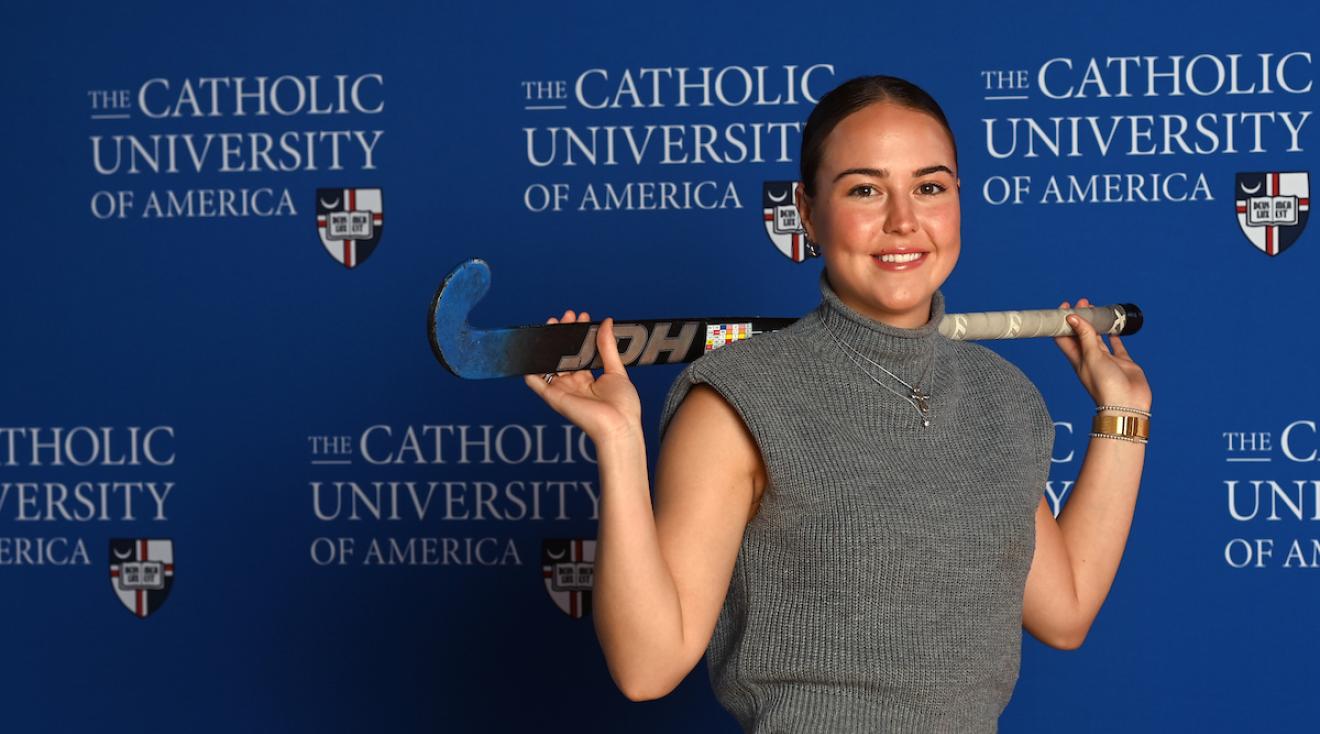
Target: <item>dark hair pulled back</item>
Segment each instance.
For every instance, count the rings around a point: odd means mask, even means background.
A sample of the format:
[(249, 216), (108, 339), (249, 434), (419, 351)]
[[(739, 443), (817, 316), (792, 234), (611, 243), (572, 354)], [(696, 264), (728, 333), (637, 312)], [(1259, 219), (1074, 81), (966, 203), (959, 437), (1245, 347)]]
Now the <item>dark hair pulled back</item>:
[(928, 114), (935, 118), (946, 131), (954, 151), (955, 167), (957, 159), (956, 144), (953, 133), (943, 111), (933, 97), (912, 82), (893, 76), (875, 75), (854, 78), (843, 83), (823, 96), (810, 114), (803, 129), (800, 157), (800, 176), (807, 194), (815, 196), (815, 177), (823, 156), (825, 138), (846, 117), (872, 103), (887, 101)]

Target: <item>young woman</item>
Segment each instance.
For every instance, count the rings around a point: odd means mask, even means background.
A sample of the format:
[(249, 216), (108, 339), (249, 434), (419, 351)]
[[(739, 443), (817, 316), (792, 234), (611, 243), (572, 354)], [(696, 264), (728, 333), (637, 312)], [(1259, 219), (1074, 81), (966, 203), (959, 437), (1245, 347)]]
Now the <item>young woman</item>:
[[(820, 306), (788, 328), (717, 349), (688, 366), (675, 382), (664, 407), (654, 506), (650, 495), (639, 400), (618, 359), (610, 319), (598, 331), (604, 369), (526, 378), (530, 388), (596, 441), (602, 489), (593, 607), (596, 629), (612, 675), (625, 696), (638, 701), (669, 693), (706, 653), (716, 696), (748, 732), (994, 731), (1018, 677), (1021, 628), (1060, 650), (1079, 647), (1110, 588), (1126, 541), (1139, 485), (1152, 391), (1117, 335), (1107, 344), (1090, 326), (1070, 316), (1075, 335), (1055, 340), (1098, 407), (1088, 452), (1065, 509), (1056, 521), (1043, 496), (1053, 439), (1053, 425), (1038, 390), (1018, 369), (981, 345), (947, 340), (936, 331), (945, 309), (940, 287), (954, 267), (960, 250), (959, 178), (954, 137), (938, 104), (918, 87), (894, 77), (865, 77), (848, 81), (821, 99), (803, 130), (798, 206), (806, 229), (824, 256)], [(569, 310), (558, 321), (590, 320)]]

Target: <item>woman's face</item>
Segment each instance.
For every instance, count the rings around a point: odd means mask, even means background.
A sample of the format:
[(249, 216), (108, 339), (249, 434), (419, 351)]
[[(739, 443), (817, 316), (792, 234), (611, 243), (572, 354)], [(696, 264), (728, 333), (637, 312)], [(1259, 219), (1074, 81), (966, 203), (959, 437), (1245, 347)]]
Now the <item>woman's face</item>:
[(885, 101), (868, 105), (843, 119), (826, 137), (812, 198), (799, 186), (796, 200), (808, 233), (821, 247), (830, 283), (843, 302), (868, 317), (902, 328), (917, 328), (929, 321), (931, 298), (952, 271), (960, 252), (960, 206), (954, 150), (947, 132), (934, 116)]

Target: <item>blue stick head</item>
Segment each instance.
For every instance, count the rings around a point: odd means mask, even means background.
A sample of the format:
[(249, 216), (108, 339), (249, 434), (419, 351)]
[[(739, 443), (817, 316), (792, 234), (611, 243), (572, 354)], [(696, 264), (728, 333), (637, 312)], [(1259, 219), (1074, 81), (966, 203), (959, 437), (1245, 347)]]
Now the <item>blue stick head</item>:
[(490, 289), (491, 271), (487, 261), (473, 257), (461, 263), (447, 275), (433, 296), (428, 316), (428, 336), (433, 353), (439, 362), (457, 376), (469, 378), (480, 377), (484, 370), (465, 363), (464, 355), (473, 354), (468, 318), (472, 310)]

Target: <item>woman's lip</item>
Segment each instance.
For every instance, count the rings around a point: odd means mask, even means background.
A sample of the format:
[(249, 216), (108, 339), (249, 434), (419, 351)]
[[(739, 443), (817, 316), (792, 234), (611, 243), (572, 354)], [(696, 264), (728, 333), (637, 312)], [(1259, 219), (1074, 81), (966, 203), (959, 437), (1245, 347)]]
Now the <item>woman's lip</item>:
[[(886, 262), (882, 260), (880, 255), (873, 256), (873, 260), (877, 266), (883, 269), (891, 271), (904, 271), (917, 268), (923, 264), (929, 253), (924, 251), (920, 251), (920, 256), (915, 260), (907, 262)], [(881, 254), (905, 254), (919, 251), (896, 251), (888, 250)]]

